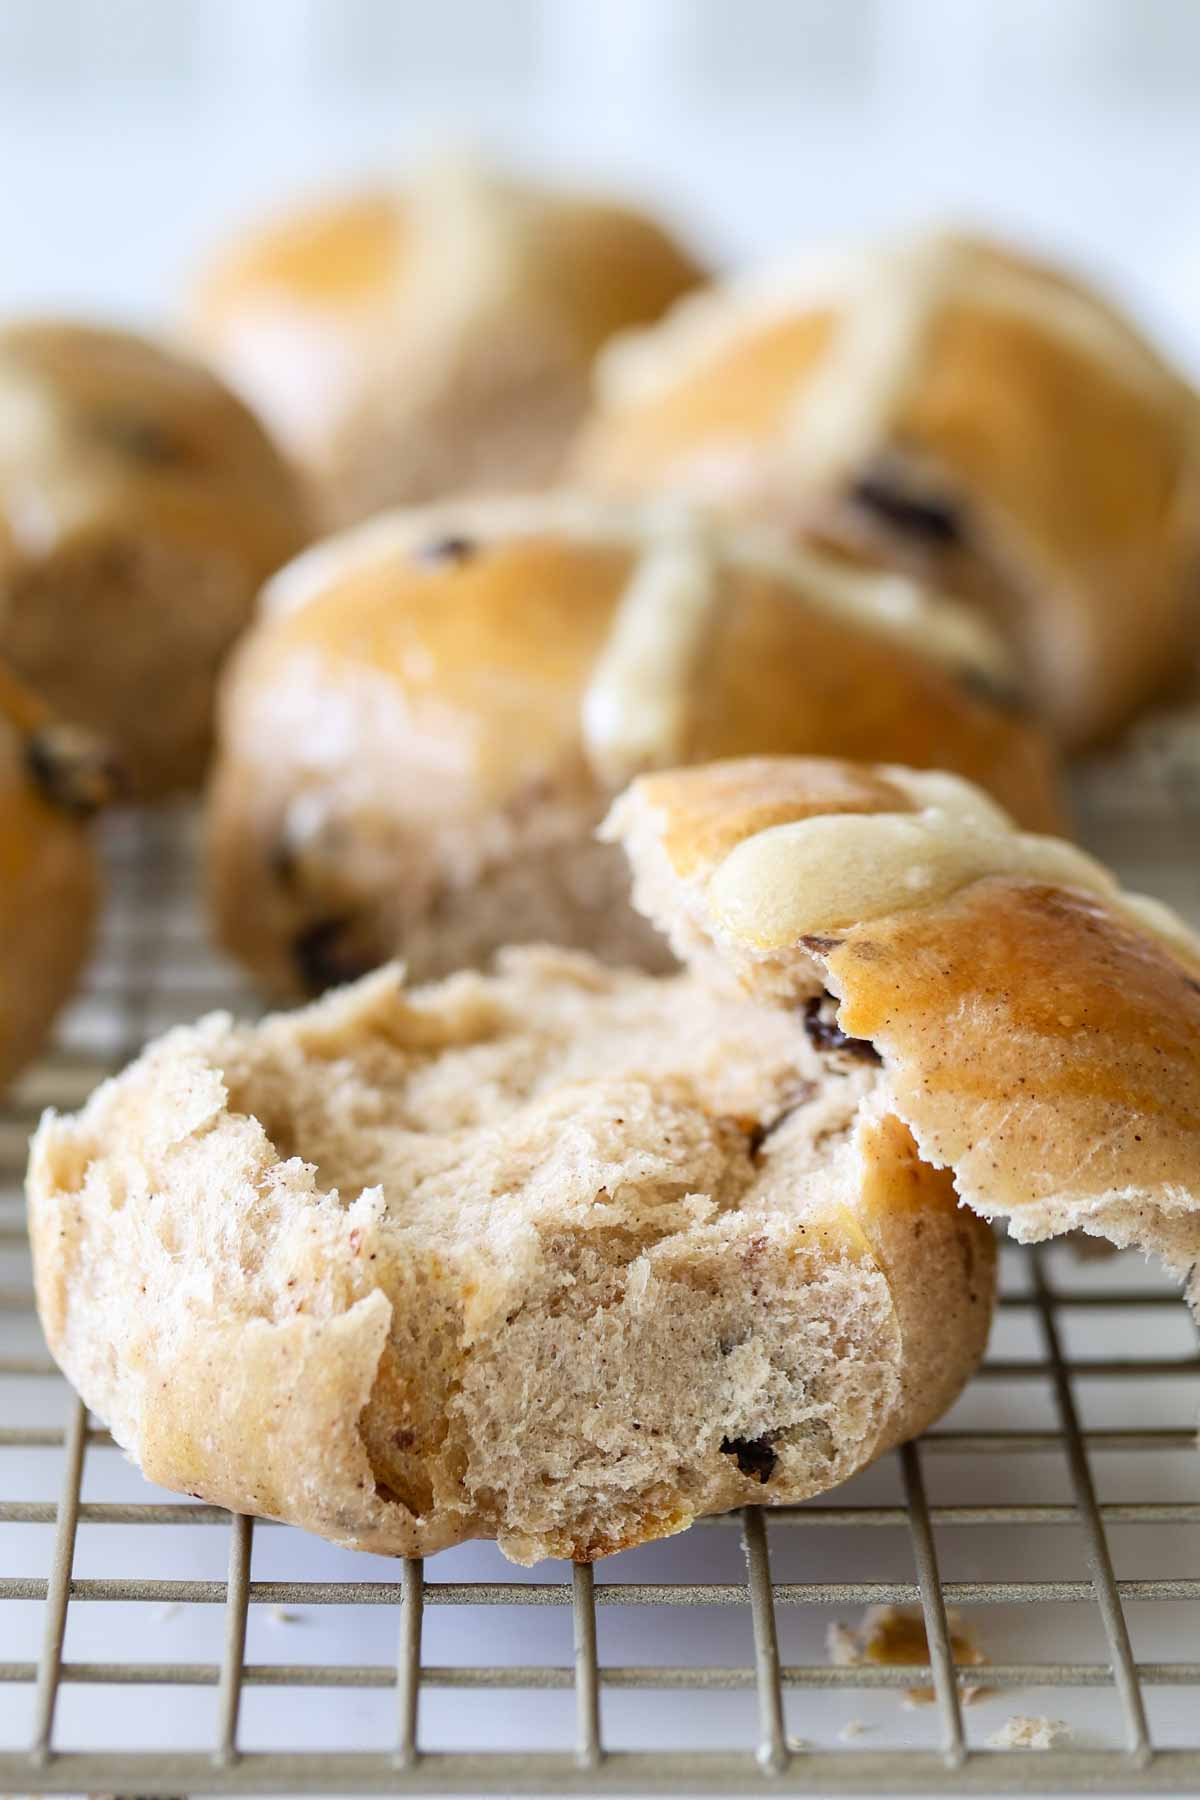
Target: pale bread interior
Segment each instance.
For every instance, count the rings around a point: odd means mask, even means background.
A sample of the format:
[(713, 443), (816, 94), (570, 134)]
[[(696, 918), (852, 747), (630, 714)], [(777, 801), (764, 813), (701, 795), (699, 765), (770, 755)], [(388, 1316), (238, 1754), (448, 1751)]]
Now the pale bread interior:
[[(826, 1044), (807, 1013), (714, 993), (702, 978), (617, 972), (557, 950), (506, 952), (494, 977), (466, 974), (406, 995), (388, 970), (309, 1009), (249, 1028), (218, 1017), (169, 1037), (95, 1097), (80, 1119), (43, 1126), (33, 1172), (41, 1302), (52, 1341), (84, 1393), (154, 1477), (232, 1504), (284, 1515), (363, 1547), (410, 1551), (487, 1534), (521, 1562), (547, 1554), (595, 1555), (680, 1528), (703, 1511), (820, 1492), (944, 1410), (983, 1347), (991, 1304), (987, 1236), (955, 1207), (949, 1180), (921, 1166), (902, 1126), (879, 1115), (879, 1065), (853, 1048)], [(357, 1399), (357, 1442), (334, 1450), (306, 1411), (333, 1377)], [(385, 1294), (391, 1323), (357, 1362), (331, 1335)], [(301, 1382), (283, 1384), (272, 1342), (284, 1333)]]

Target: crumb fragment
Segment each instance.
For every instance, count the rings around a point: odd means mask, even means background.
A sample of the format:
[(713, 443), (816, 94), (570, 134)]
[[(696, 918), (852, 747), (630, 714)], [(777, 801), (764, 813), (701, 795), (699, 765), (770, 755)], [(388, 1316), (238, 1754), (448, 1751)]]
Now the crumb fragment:
[[(889, 1666), (929, 1666), (930, 1656), (923, 1618), (918, 1610), (887, 1606), (868, 1607), (859, 1626), (853, 1627), (840, 1622), (832, 1623), (827, 1632), (827, 1652), (834, 1667)], [(988, 1658), (969, 1637), (958, 1614), (951, 1610), (947, 1615), (953, 1659), (959, 1668), (984, 1666)], [(903, 1698), (906, 1706), (933, 1704), (936, 1690), (930, 1685), (905, 1690)], [(960, 1686), (960, 1698), (967, 1705), (988, 1691), (980, 1684)]]
[(272, 1604), (268, 1609), (268, 1617), (273, 1624), (282, 1625), (296, 1624), (302, 1622), (302, 1615), (297, 1611), (285, 1608), (277, 1604)]
[(840, 1741), (845, 1742), (852, 1742), (868, 1734), (874, 1728), (862, 1719), (854, 1718), (845, 1722), (838, 1734)]
[(806, 1751), (811, 1747), (808, 1739), (789, 1735), (786, 1739), (786, 1747), (789, 1753), (794, 1754)]
[(1071, 1742), (1073, 1737), (1072, 1730), (1066, 1722), (1042, 1716), (1014, 1715), (1001, 1727), (986, 1738), (985, 1743), (989, 1749), (1007, 1749), (1047, 1750)]
[(831, 1665), (835, 1667), (847, 1667), (858, 1666), (863, 1659), (860, 1654), (860, 1644), (858, 1632), (848, 1624), (839, 1621), (829, 1624), (826, 1631), (826, 1651)]

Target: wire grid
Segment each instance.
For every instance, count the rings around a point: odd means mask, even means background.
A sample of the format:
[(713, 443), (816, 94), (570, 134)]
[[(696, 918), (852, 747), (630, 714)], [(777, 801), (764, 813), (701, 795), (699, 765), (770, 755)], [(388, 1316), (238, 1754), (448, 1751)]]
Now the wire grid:
[[(542, 1565), (532, 1580), (447, 1581), (415, 1559), (384, 1580), (254, 1579), (254, 1522), (207, 1505), (166, 1498), (145, 1485), (137, 1502), (89, 1502), (81, 1497), (88, 1450), (112, 1441), (73, 1396), (64, 1427), (0, 1419), (0, 1451), (61, 1451), (59, 1500), (0, 1500), (0, 1524), (53, 1527), (49, 1574), (0, 1573), (0, 1600), (42, 1604), (41, 1650), (35, 1660), (0, 1662), (0, 1792), (243, 1793), (477, 1793), (1175, 1791), (1200, 1787), (1200, 1661), (1135, 1659), (1124, 1608), (1133, 1601), (1200, 1601), (1200, 1579), (1188, 1574), (1117, 1580), (1109, 1528), (1200, 1525), (1200, 1497), (1100, 1504), (1093, 1475), (1094, 1458), (1191, 1449), (1199, 1361), (1195, 1354), (1068, 1356), (1063, 1323), (1099, 1308), (1121, 1310), (1120, 1348), (1141, 1341), (1145, 1321), (1179, 1302), (1169, 1291), (1055, 1284), (1052, 1256), (1019, 1252), (1025, 1279), (1000, 1305), (1036, 1320), (1041, 1352), (1034, 1360), (991, 1357), (975, 1382), (1046, 1380), (1054, 1403), (1051, 1429), (940, 1429), (899, 1450), (900, 1504), (867, 1506), (834, 1500), (703, 1522), (715, 1531), (739, 1529), (746, 1567), (742, 1580), (617, 1581), (587, 1566)], [(18, 1251), (25, 1235), (17, 1195), (28, 1130), (42, 1104), (76, 1105), (98, 1077), (123, 1064), (150, 1032), (216, 1004), (253, 1005), (206, 949), (192, 907), (192, 832), (189, 820), (118, 821), (106, 842), (115, 887), (109, 919), (86, 993), (71, 1015), (60, 1048), (28, 1077), (0, 1118), (1, 1243)], [(1054, 1749), (1038, 1756), (969, 1746), (959, 1692), (981, 1672), (955, 1666), (946, 1609), (995, 1603), (1024, 1608), (1092, 1604), (1104, 1628), (1100, 1658), (996, 1662), (985, 1670), (989, 1690), (1106, 1689), (1120, 1730), (1114, 1747)], [(912, 1667), (783, 1662), (778, 1621), (791, 1607), (857, 1608), (870, 1603), (917, 1603), (925, 1622), (936, 1702), (934, 1743), (922, 1749), (805, 1748), (788, 1735), (785, 1698), (913, 1686)], [(127, 1746), (102, 1752), (60, 1747), (55, 1734), (64, 1687), (216, 1687), (216, 1734), (209, 1747), (191, 1751)], [(244, 1694), (262, 1686), (293, 1692), (299, 1707), (314, 1688), (384, 1690), (394, 1695), (394, 1728), (387, 1749), (253, 1750), (238, 1741)], [(106, 1601), (224, 1609), (220, 1661), (68, 1660), (63, 1652), (71, 1609)], [(508, 1751), (427, 1747), (422, 1738), (422, 1698), (437, 1689), (495, 1693), (574, 1690), (574, 1747), (544, 1749), (536, 1732)], [(602, 1693), (691, 1693), (751, 1690), (758, 1718), (752, 1740), (722, 1748), (621, 1748), (602, 1729)], [(600, 1661), (596, 1609), (734, 1609), (748, 1617), (753, 1656), (743, 1664)], [(246, 1661), (251, 1607), (387, 1607), (396, 1621), (395, 1658), (385, 1663)], [(73, 1572), (80, 1525), (209, 1527), (229, 1535), (225, 1579), (161, 1579), (124, 1572), (84, 1579)], [(421, 1651), (428, 1610), (456, 1608), (467, 1643), (486, 1608), (570, 1609), (574, 1663), (430, 1664)], [(1070, 1525), (1082, 1532), (1087, 1578), (1027, 1579), (1020, 1556), (1005, 1579), (947, 1580), (939, 1574), (938, 1533), (949, 1526), (1014, 1531)], [(772, 1540), (831, 1527), (905, 1532), (908, 1545), (894, 1578), (772, 1580)], [(925, 1471), (949, 1455), (985, 1471), (1054, 1449), (1066, 1456), (1070, 1500), (929, 1504)], [(1075, 1384), (1089, 1377), (1169, 1386), (1181, 1399), (1180, 1424), (1084, 1429)], [(1160, 1748), (1152, 1738), (1144, 1692), (1157, 1687), (1195, 1687), (1187, 1741)], [(3, 1725), (4, 1683), (32, 1688), (32, 1732), (11, 1744)], [(46, 1353), (0, 1356), (0, 1404), (9, 1382), (55, 1376)], [(32, 1307), (29, 1290), (0, 1287), (0, 1324)], [(293, 1554), (312, 1541), (286, 1533)]]

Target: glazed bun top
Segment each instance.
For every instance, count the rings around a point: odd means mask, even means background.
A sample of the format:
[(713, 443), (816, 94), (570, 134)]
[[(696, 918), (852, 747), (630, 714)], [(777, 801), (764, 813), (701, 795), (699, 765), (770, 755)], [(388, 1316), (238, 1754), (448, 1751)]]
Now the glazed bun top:
[(904, 577), (872, 570), (760, 529), (730, 528), (676, 506), (618, 506), (561, 494), (526, 500), (467, 503), (387, 516), (315, 548), (277, 575), (264, 592), (260, 622), (239, 654), (226, 698), (226, 725), (267, 688), (275, 694), (274, 730), (308, 734), (325, 765), (386, 706), (404, 724), (393, 753), (411, 778), (427, 770), (441, 805), (459, 788), (481, 813), (545, 783), (610, 792), (644, 769), (739, 754), (808, 752), (888, 759), (958, 770), (991, 788), (1029, 824), (1045, 826), (1059, 819), (1052, 754), (1013, 699), (1007, 653), (977, 617)]
[[(902, 239), (812, 250), (778, 266), (739, 275), (685, 297), (657, 327), (613, 341), (597, 371), (600, 406), (617, 414), (646, 406), (678, 402), (676, 446), (685, 452), (706, 428), (729, 427), (767, 435), (791, 419), (797, 426), (794, 457), (815, 471), (840, 473), (853, 467), (886, 408), (890, 384), (905, 385), (931, 350), (946, 351), (950, 338), (966, 330), (963, 315), (973, 312), (1085, 362), (1093, 379), (1122, 381), (1158, 412), (1184, 414), (1191, 400), (1181, 376), (1123, 312), (1092, 287), (1050, 264), (978, 236), (933, 228)], [(760, 371), (764, 385), (725, 381), (725, 410), (708, 382), (727, 357), (726, 373)], [(818, 368), (831, 393), (797, 393), (809, 366)], [(682, 398), (692, 380), (694, 411), (685, 419)], [(669, 449), (665, 414), (657, 441), (660, 455)], [(777, 386), (765, 382), (773, 354)]]
[(1195, 569), (1200, 558), (1200, 413), (1194, 393), (1127, 317), (1088, 286), (1043, 263), (974, 237), (934, 231), (903, 241), (809, 255), (790, 266), (733, 281), (685, 299), (655, 328), (613, 342), (598, 368), (598, 408), (577, 449), (576, 474), (607, 492), (675, 491), (790, 526), (808, 526), (837, 503), (838, 529), (875, 538), (922, 566), (951, 566), (1003, 612), (1039, 698), (1065, 739), (1082, 742), (1118, 725), (1170, 678), (1196, 633)]
[(623, 840), (634, 868), (634, 902), (668, 933), (676, 952), (757, 993), (791, 1004), (828, 990), (838, 1001), (837, 1031), (883, 1057), (887, 1108), (909, 1125), (924, 1161), (953, 1170), (960, 1198), (986, 1217), (1007, 1216), (1013, 1236), (1030, 1241), (1076, 1228), (1155, 1252), (1182, 1277), (1200, 1258), (1200, 941), (1173, 912), (1153, 900), (1125, 893), (1102, 865), (1064, 842), (1019, 831), (986, 796), (952, 776), (814, 760), (751, 760), (643, 777), (616, 803), (604, 831)]
[(224, 548), (255, 566), (260, 581), (305, 542), (306, 524), (296, 481), (252, 414), (208, 371), (149, 340), (128, 333), (80, 323), (29, 320), (0, 327), (0, 579), (38, 563), (70, 542), (82, 542), (93, 529), (137, 542), (139, 532), (189, 542), (219, 558)]
[(190, 306), (190, 326), (197, 340), (247, 393), (288, 444), (305, 459), (321, 460), (346, 393), (394, 341), (409, 345), (408, 373), (419, 387), (439, 379), (458, 354), (464, 335), (519, 308), (542, 354), (577, 365), (590, 363), (598, 348), (618, 330), (649, 322), (702, 278), (703, 271), (665, 229), (636, 209), (582, 194), (557, 192), (509, 179), (465, 158), (449, 158), (417, 171), (407, 185), (382, 185), (303, 206), (236, 239), (201, 278)]

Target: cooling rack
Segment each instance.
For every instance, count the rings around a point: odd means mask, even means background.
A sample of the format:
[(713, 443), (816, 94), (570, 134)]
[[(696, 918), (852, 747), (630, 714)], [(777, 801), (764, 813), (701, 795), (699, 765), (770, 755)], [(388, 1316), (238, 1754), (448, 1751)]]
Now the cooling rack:
[[(250, 1012), (254, 1001), (207, 949), (192, 905), (192, 823), (183, 816), (116, 821), (104, 840), (114, 894), (89, 981), (48, 1056), (0, 1112), (0, 1792), (218, 1793), (1165, 1792), (1200, 1788), (1200, 1463), (1194, 1447), (1200, 1364), (1185, 1308), (1137, 1259), (1004, 1249), (1001, 1306), (988, 1362), (941, 1427), (816, 1504), (740, 1514), (590, 1567), (511, 1568), (486, 1544), (396, 1565), (149, 1488), (56, 1375), (34, 1321), (19, 1191), (27, 1134), (42, 1105), (71, 1106), (153, 1032), (219, 1004)], [(830, 1665), (824, 1630), (879, 1603), (912, 1606), (923, 1616), (932, 1667)], [(1045, 1753), (988, 1746), (1014, 1715), (1062, 1718), (1070, 1735)], [(1196, 912), (1188, 867), (1137, 868), (1138, 831), (1124, 831), (1126, 874)], [(952, 1626), (988, 1652), (987, 1669), (955, 1667)], [(904, 1696), (924, 1680), (934, 1703), (910, 1709)]]

